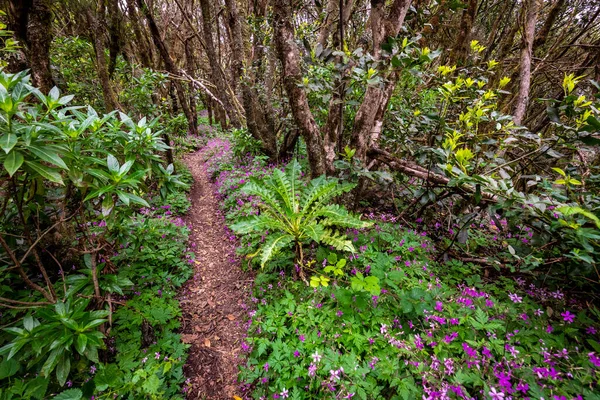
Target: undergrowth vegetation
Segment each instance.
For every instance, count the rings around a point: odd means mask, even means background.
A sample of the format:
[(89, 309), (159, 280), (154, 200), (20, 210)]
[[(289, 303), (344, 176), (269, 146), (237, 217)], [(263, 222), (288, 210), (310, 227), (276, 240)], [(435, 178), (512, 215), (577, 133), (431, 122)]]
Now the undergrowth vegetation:
[(162, 155), (169, 147), (163, 142), (157, 120), (133, 120), (123, 113), (98, 114), (93, 108), (68, 106), (74, 96), (62, 96), (56, 87), (46, 95), (30, 85), (26, 72), (15, 74), (0, 72), (1, 127), (0, 138), (2, 170), (0, 187), (3, 218), (0, 224), (3, 259), (0, 281), (0, 301), (5, 308), (0, 317), (4, 328), (0, 334), (0, 399), (43, 399), (57, 394), (58, 399), (103, 398), (181, 398), (186, 347), (177, 334), (180, 312), (176, 298), (177, 290), (191, 274), (192, 253), (186, 255), (188, 231), (180, 215), (190, 207), (185, 192), (190, 178), (181, 165), (177, 174), (173, 164), (163, 165)]
[[(239, 376), (243, 392), (250, 398), (361, 398), (413, 399), (420, 398), (517, 398), (594, 399), (600, 359), (598, 336), (600, 313), (581, 299), (559, 289), (537, 284), (522, 275), (497, 276), (493, 269), (482, 271), (480, 266), (455, 260), (444, 262), (434, 261), (441, 250), (430, 237), (446, 230), (439, 223), (429, 229), (420, 220), (408, 225), (392, 214), (366, 215), (373, 227), (350, 228), (343, 231), (357, 251), (343, 251), (311, 239), (302, 262), (311, 275), (310, 285), (292, 277), (299, 263), (293, 248), (282, 248), (280, 255), (266, 263), (256, 279), (253, 293), (246, 303), (248, 336), (241, 346), (247, 357)], [(254, 195), (262, 184), (266, 191), (272, 180), (281, 175), (280, 167), (234, 156), (230, 141), (219, 139), (209, 142), (204, 151), (208, 170), (215, 179), (228, 220), (235, 231), (240, 221), (269, 209), (270, 197)], [(533, 235), (529, 229), (511, 228), (503, 218), (498, 225), (471, 226), (476, 233), (465, 244), (471, 248), (490, 245), (499, 240), (527, 242)], [(239, 252), (256, 262), (256, 250), (282, 227), (270, 226), (261, 233), (241, 235)]]

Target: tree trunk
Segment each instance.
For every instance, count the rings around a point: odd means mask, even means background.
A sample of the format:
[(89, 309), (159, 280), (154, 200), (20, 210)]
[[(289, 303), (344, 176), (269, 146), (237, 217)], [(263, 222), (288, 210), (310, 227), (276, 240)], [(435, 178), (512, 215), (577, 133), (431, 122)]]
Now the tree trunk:
[(470, 45), (470, 41), (471, 33), (477, 12), (478, 2), (477, 0), (468, 0), (468, 4), (467, 8), (463, 10), (459, 32), (454, 46), (450, 55), (450, 63), (453, 64), (463, 65), (466, 61)]
[(110, 112), (116, 109), (121, 109), (111, 84), (105, 55), (104, 46), (105, 20), (106, 12), (104, 0), (98, 0), (95, 15), (88, 7), (87, 12), (88, 23), (92, 30), (92, 34), (96, 63), (96, 67), (102, 90), (106, 112)]
[[(382, 86), (369, 86), (355, 117), (350, 146), (356, 150), (355, 156), (364, 163), (366, 162), (367, 150), (372, 139), (379, 137), (388, 102), (395, 87), (398, 75), (392, 72), (385, 77), (386, 83)], [(411, 3), (411, 0), (396, 0), (392, 5), (387, 18), (384, 18), (384, 0), (371, 0), (371, 25), (373, 41), (373, 53), (375, 59), (379, 59), (381, 45), (388, 36), (396, 36), (399, 32)]]
[(109, 62), (108, 69), (109, 77), (113, 76), (115, 69), (118, 55), (121, 50), (121, 37), (120, 33), (121, 29), (121, 20), (122, 16), (119, 8), (118, 1), (120, 0), (109, 0), (108, 4), (109, 6), (109, 13), (110, 19), (108, 27), (109, 37)]
[[(186, 61), (186, 68), (188, 73), (191, 77), (195, 77), (195, 68), (196, 62), (195, 60), (191, 42), (192, 42), (192, 38), (190, 38), (185, 41), (184, 46), (185, 55)], [(195, 116), (197, 115), (197, 110), (195, 94), (192, 90), (189, 96), (189, 105), (191, 114)]]
[(536, 49), (544, 45), (547, 40), (549, 34), (565, 3), (565, 0), (556, 0), (549, 12), (544, 24), (535, 37), (533, 44), (533, 49)]
[(274, 39), (280, 61), (282, 65), (282, 79), (295, 122), (306, 144), (309, 162), (311, 169), (311, 176), (316, 177), (326, 173), (326, 165), (323, 144), (319, 128), (310, 110), (307, 96), (303, 88), (299, 86), (302, 81), (302, 73), (300, 63), (300, 54), (294, 38), (294, 30), (292, 24), (292, 8), (287, 0), (273, 0)]
[(139, 59), (143, 67), (148, 68), (152, 68), (152, 49), (147, 44), (147, 40), (144, 34), (140, 25), (139, 17), (136, 9), (135, 0), (127, 0), (128, 13), (130, 21), (134, 34), (136, 42), (135, 44), (138, 51), (137, 52)]
[(211, 12), (211, 5), (209, 0), (200, 0), (200, 4), (202, 12), (203, 31), (207, 57), (208, 58), (211, 70), (212, 79), (217, 89), (218, 94), (217, 95), (225, 107), (224, 111), (228, 114), (231, 124), (235, 127), (240, 127), (241, 123), (238, 117), (228, 93), (226, 79), (221, 68), (214, 44), (212, 33), (213, 32)]
[(249, 132), (253, 137), (261, 142), (264, 153), (274, 161), (277, 157), (277, 146), (275, 134), (273, 127), (268, 125), (265, 115), (264, 109), (258, 102), (258, 95), (252, 86), (253, 84), (253, 79), (248, 71), (244, 72), (245, 56), (246, 52), (244, 46), (242, 31), (242, 21), (240, 18), (237, 7), (236, 0), (226, 0), (226, 5), (229, 13), (228, 20), (231, 32), (232, 62), (232, 79), (234, 83), (234, 89), (241, 82), (242, 102), (246, 119), (246, 124)]
[[(145, 16), (155, 45), (157, 48), (168, 72), (177, 75), (179, 74), (179, 70), (176, 66), (169, 53), (169, 50), (165, 42), (161, 38), (160, 33), (150, 10), (145, 3), (145, 0), (138, 0), (138, 6)], [(188, 104), (185, 91), (182, 83), (174, 78), (173, 83), (176, 89), (179, 101), (188, 122), (188, 133), (192, 135), (197, 135), (197, 124), (196, 117), (192, 112)]]
[(50, 65), (50, 57), (49, 52), (52, 39), (52, 14), (50, 7), (49, 0), (10, 0), (8, 16), (10, 21), (9, 28), (13, 30), (17, 39), (24, 45), (24, 51), (27, 61), (27, 65), (31, 70), (32, 83), (46, 94), (55, 84), (52, 77)]
[(526, 8), (524, 13), (525, 17), (522, 39), (521, 53), (520, 58), (519, 87), (514, 113), (513, 121), (516, 125), (520, 125), (526, 112), (529, 101), (529, 97), (531, 80), (531, 68), (533, 44), (535, 33), (535, 28), (537, 17), (537, 0), (529, 0), (522, 6)]

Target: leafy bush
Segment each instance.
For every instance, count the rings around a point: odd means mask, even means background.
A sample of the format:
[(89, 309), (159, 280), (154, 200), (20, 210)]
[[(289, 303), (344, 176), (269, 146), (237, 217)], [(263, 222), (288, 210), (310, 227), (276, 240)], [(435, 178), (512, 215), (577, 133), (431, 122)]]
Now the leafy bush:
[[(163, 167), (160, 156), (167, 148), (156, 128), (157, 120), (135, 122), (124, 114), (98, 115), (94, 109), (68, 106), (74, 96), (62, 96), (56, 87), (46, 95), (29, 85), (29, 78), (25, 73), (11, 74), (0, 71), (0, 162), (3, 166), (0, 175), (1, 208), (4, 217), (0, 223), (1, 264), (0, 303), (7, 308), (0, 317), (5, 328), (0, 334), (0, 398), (40, 399), (64, 391), (61, 398), (79, 398), (109, 391), (130, 397), (177, 398), (183, 378), (181, 367), (185, 357), (185, 348), (175, 333), (179, 310), (174, 290), (188, 278), (190, 269), (183, 259), (187, 232), (181, 219), (172, 217), (166, 207), (149, 212), (146, 197), (154, 190), (163, 197), (174, 196), (186, 187), (170, 166)], [(139, 316), (153, 329), (157, 344), (139, 342), (140, 320), (131, 318), (124, 309)], [(120, 361), (149, 349), (168, 357), (148, 363), (139, 358), (138, 364)], [(133, 288), (145, 301), (126, 301), (134, 282), (149, 286)], [(148, 310), (175, 318), (171, 323), (144, 313)], [(156, 297), (156, 285), (165, 295)], [(179, 207), (186, 208), (185, 201), (179, 200)]]

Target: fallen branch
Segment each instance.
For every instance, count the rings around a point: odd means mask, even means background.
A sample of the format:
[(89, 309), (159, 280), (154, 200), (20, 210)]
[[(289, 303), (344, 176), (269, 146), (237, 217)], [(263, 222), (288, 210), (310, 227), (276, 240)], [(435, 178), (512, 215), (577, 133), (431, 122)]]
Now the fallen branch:
[[(413, 162), (401, 159), (384, 150), (376, 148), (370, 148), (367, 153), (368, 157), (376, 159), (386, 164), (392, 169), (438, 185), (448, 186), (450, 179), (444, 176), (431, 171)], [(499, 198), (495, 195), (487, 192), (481, 192), (482, 199), (491, 202), (497, 202)], [(456, 187), (458, 189), (468, 193), (474, 193), (477, 191), (472, 185), (464, 184)]]

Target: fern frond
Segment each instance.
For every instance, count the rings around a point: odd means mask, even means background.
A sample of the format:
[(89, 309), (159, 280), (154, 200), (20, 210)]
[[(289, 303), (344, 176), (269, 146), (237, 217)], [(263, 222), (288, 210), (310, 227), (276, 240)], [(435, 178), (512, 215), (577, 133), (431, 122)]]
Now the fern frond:
[(319, 223), (325, 226), (334, 226), (352, 228), (360, 229), (361, 228), (365, 228), (372, 225), (372, 223), (367, 221), (363, 221), (350, 213), (344, 208), (336, 204), (332, 204), (330, 205), (325, 205), (314, 213), (315, 218), (324, 217)]
[(351, 183), (340, 184), (336, 179), (324, 179), (320, 181), (316, 181), (321, 178), (317, 178), (311, 182), (309, 190), (302, 199), (302, 214), (307, 220), (314, 217), (314, 213), (334, 198), (353, 189), (356, 185)]
[(242, 189), (242, 192), (249, 195), (259, 197), (263, 201), (265, 205), (273, 210), (277, 214), (281, 214), (281, 218), (285, 218), (288, 214), (284, 208), (282, 208), (282, 204), (278, 201), (277, 196), (273, 189), (267, 186), (260, 182), (251, 181), (251, 182), (246, 183)]
[(275, 234), (269, 236), (261, 248), (261, 267), (264, 268), (265, 264), (272, 258), (276, 255), (285, 247), (294, 241), (293, 235), (285, 234)]
[(237, 234), (246, 234), (254, 232), (264, 232), (268, 230), (281, 230), (285, 231), (286, 229), (285, 225), (280, 221), (271, 217), (271, 216), (263, 214), (263, 215), (247, 217), (232, 225), (229, 227)]
[(334, 247), (337, 250), (342, 251), (355, 252), (355, 249), (350, 240), (348, 240), (346, 236), (333, 231), (329, 229), (326, 229), (321, 237), (321, 242)]
[(314, 223), (307, 225), (302, 228), (302, 236), (306, 235), (307, 236), (313, 240), (317, 242), (320, 242), (322, 237), (325, 233), (325, 229), (323, 225), (312, 222)]
[(264, 182), (264, 185), (270, 189), (274, 193), (281, 204), (285, 206), (286, 211), (286, 215), (290, 215), (295, 212), (295, 200), (292, 196), (292, 184), (289, 178), (285, 173), (278, 169), (274, 169), (272, 175), (270, 178)]

